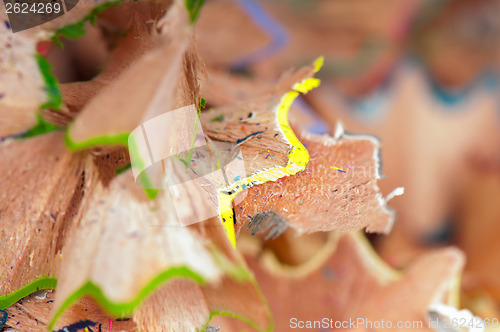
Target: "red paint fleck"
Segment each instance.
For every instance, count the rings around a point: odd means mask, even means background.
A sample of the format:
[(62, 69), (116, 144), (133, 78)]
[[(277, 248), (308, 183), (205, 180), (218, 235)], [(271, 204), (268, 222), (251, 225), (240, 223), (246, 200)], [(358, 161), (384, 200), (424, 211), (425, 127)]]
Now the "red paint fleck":
[(48, 41), (42, 41), (37, 44), (36, 49), (37, 53), (42, 54), (42, 55), (46, 54), (52, 45), (52, 42)]

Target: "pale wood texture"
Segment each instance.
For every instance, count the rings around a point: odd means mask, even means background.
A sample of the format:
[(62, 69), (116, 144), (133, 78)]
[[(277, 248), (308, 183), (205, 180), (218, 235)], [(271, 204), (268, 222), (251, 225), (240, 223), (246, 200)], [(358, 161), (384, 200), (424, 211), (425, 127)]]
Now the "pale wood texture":
[(7, 294), (24, 286), (36, 278), (54, 275), (55, 269), (59, 265), (61, 252), (68, 230), (74, 225), (75, 217), (87, 187), (87, 178), (92, 176), (92, 165), (88, 165), (89, 157), (81, 154), (71, 154), (64, 145), (62, 132), (58, 132), (26, 140), (12, 140), (3, 142), (0, 146), (0, 155), (2, 171), (0, 173), (0, 241), (2, 248), (2, 255), (0, 255), (0, 294)]
[(4, 10), (0, 12), (2, 24), (0, 26), (0, 138), (22, 132), (32, 127), (36, 124), (36, 114), (40, 105), (44, 103), (47, 99), (46, 93), (43, 89), (45, 85), (35, 57), (36, 51), (36, 41), (29, 37), (21, 34), (14, 34), (8, 30), (3, 22)]

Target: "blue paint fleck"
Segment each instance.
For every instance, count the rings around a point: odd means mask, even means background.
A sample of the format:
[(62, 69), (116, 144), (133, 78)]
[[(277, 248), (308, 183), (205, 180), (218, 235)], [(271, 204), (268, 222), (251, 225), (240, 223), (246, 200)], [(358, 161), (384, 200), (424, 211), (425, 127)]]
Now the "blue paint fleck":
[(1, 313), (0, 320), (0, 329), (4, 328), (3, 327), (6, 323), (8, 319), (8, 315), (7, 311), (3, 310), (0, 310), (0, 315)]
[(329, 281), (333, 281), (335, 279), (335, 275), (333, 270), (329, 267), (327, 266), (323, 268), (322, 273), (326, 280), (327, 279)]
[(77, 332), (86, 328), (96, 327), (95, 326), (99, 323), (89, 320), (83, 320), (85, 321), (80, 321), (76, 323), (69, 325), (55, 332)]
[(245, 137), (237, 140), (236, 143), (236, 144), (240, 144), (247, 140), (248, 139), (253, 136), (259, 135), (260, 134), (265, 132), (263, 131), (258, 131), (253, 133), (249, 135), (248, 135)]

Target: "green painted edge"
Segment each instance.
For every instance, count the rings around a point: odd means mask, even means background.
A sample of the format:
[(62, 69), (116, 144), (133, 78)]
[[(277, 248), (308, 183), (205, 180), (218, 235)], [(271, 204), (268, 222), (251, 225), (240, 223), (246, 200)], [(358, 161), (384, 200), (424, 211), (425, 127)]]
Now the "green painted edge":
[[(59, 317), (75, 302), (87, 295), (92, 296), (110, 315), (122, 317), (132, 314), (135, 308), (149, 295), (162, 284), (172, 278), (179, 277), (184, 277), (189, 278), (200, 284), (206, 283), (205, 279), (185, 266), (173, 267), (161, 273), (151, 280), (145, 287), (141, 289), (137, 295), (132, 301), (124, 303), (118, 303), (110, 301), (103, 293), (99, 286), (94, 283), (89, 281), (72, 294), (66, 300), (56, 313), (50, 322), (48, 330), (52, 330)], [(216, 311), (210, 312), (209, 318), (202, 331), (204, 330), (214, 316), (219, 315), (230, 316), (238, 319), (250, 325), (260, 331), (272, 331), (274, 324), (271, 312), (265, 299), (255, 279), (242, 264), (238, 264), (234, 270), (242, 270), (237, 273), (228, 273), (228, 275), (240, 282), (245, 281), (249, 281), (256, 289), (262, 301), (266, 306), (266, 310), (271, 324), (268, 329), (263, 329), (249, 319), (239, 315), (229, 312), (220, 312)], [(0, 309), (5, 309), (27, 296), (40, 289), (55, 289), (57, 285), (57, 279), (53, 277), (43, 277), (33, 281), (20, 289), (9, 294), (0, 297)], [(216, 265), (224, 262), (216, 259)], [(224, 271), (228, 271), (226, 265)]]
[(117, 168), (115, 171), (116, 174), (118, 175), (130, 169), (131, 169), (131, 165), (130, 163), (122, 167)]
[[(121, 317), (131, 315), (136, 307), (150, 294), (163, 283), (174, 277), (184, 277), (189, 278), (200, 284), (206, 283), (206, 280), (200, 275), (185, 266), (173, 267), (159, 274), (154, 278), (144, 287), (139, 291), (137, 295), (132, 301), (124, 303), (118, 303), (110, 301), (96, 284), (90, 281), (86, 282), (83, 286), (67, 298), (63, 304), (55, 314), (49, 325), (51, 331), (57, 320), (68, 307), (82, 297), (86, 295), (90, 295), (111, 315)], [(254, 279), (251, 274), (247, 271), (243, 265), (239, 264), (235, 269), (244, 269), (238, 274), (242, 275), (245, 271), (250, 281), (255, 286), (261, 297), (262, 297), (260, 289), (256, 284)], [(215, 263), (224, 271), (227, 270), (227, 266), (222, 267), (218, 264), (223, 263), (220, 259), (215, 259)], [(212, 252), (218, 251), (215, 248)], [(267, 303), (264, 298), (264, 303)], [(233, 275), (227, 274), (231, 277)]]
[[(118, 303), (110, 301), (103, 293), (99, 286), (89, 281), (78, 290), (68, 297), (64, 303), (55, 314), (49, 325), (49, 330), (52, 330), (57, 320), (70, 305), (78, 300), (82, 297), (88, 295), (92, 296), (111, 316), (119, 317), (130, 316), (143, 300), (162, 284), (171, 279), (177, 277), (182, 277), (189, 278), (200, 284), (205, 284), (206, 280), (200, 275), (185, 266), (171, 268), (158, 275), (143, 288), (139, 292), (132, 301), (124, 303)], [(243, 265), (238, 266), (247, 272), (248, 280), (256, 289), (259, 295), (266, 307), (271, 324), (270, 328), (266, 330), (261, 329), (253, 321), (238, 315), (228, 312), (222, 313), (212, 311), (206, 325), (208, 325), (213, 316), (222, 314), (231, 316), (237, 318), (261, 331), (271, 331), (274, 324), (271, 313), (266, 300), (252, 275), (245, 269)]]
[(37, 124), (33, 127), (24, 133), (20, 135), (15, 137), (17, 139), (25, 139), (52, 132), (53, 131), (61, 129), (60, 127), (51, 123), (46, 121), (40, 113), (38, 113), (37, 116)]
[[(62, 103), (62, 96), (58, 80), (52, 73), (52, 67), (48, 61), (40, 54), (35, 54), (34, 56), (38, 66), (38, 68), (44, 82), (44, 87), (48, 100), (41, 105), (40, 104), (40, 109), (60, 110)], [(47, 121), (43, 118), (42, 114), (39, 110), (36, 115), (37, 121), (35, 125), (23, 133), (11, 136), (16, 139), (24, 139), (33, 137), (51, 132), (60, 129), (60, 127)]]
[(81, 142), (76, 142), (71, 138), (70, 133), (71, 126), (68, 126), (64, 137), (65, 143), (68, 149), (74, 152), (94, 147), (101, 145), (124, 145), (126, 148), (128, 145), (128, 139), (129, 133), (122, 133), (108, 136), (94, 137), (88, 140)]
[(52, 67), (48, 61), (40, 54), (35, 54), (35, 58), (38, 65), (39, 69), (45, 84), (45, 88), (48, 98), (48, 100), (43, 104), (41, 106), (42, 109), (48, 109), (59, 110), (62, 104), (62, 97), (59, 85), (57, 78), (53, 75), (52, 71)]
[[(77, 142), (72, 139), (70, 133), (72, 125), (71, 125), (66, 128), (65, 139), (65, 144), (69, 150), (74, 152), (102, 145), (122, 145), (128, 148), (129, 144), (128, 137), (129, 139), (129, 133), (123, 133), (112, 135), (106, 136), (94, 137), (88, 140), (81, 142)], [(150, 199), (154, 199), (158, 194), (160, 190), (154, 189), (144, 189), (146, 196)], [(140, 178), (141, 182), (146, 182), (147, 184), (150, 180), (141, 175), (145, 173), (141, 173)]]
[(114, 1), (109, 1), (101, 4), (95, 7), (85, 16), (81, 20), (77, 22), (60, 28), (55, 30), (51, 40), (55, 43), (60, 47), (64, 46), (60, 40), (60, 36), (61, 37), (74, 40), (82, 37), (85, 33), (85, 24), (88, 20), (91, 24), (95, 24), (97, 16), (106, 10), (119, 4), (124, 0), (116, 0)]
[(124, 316), (131, 315), (136, 307), (149, 295), (164, 282), (175, 277), (184, 277), (189, 278), (200, 284), (204, 284), (206, 281), (203, 277), (185, 266), (178, 267), (173, 267), (161, 273), (154, 278), (144, 287), (139, 291), (137, 295), (131, 302), (119, 303), (111, 301), (105, 296), (100, 287), (90, 281), (86, 282), (83, 286), (67, 298), (63, 304), (55, 314), (49, 324), (49, 330), (52, 330), (58, 319), (69, 306), (84, 296), (88, 295), (93, 297), (110, 315), (122, 317)]
[(21, 299), (40, 289), (54, 289), (57, 284), (57, 279), (53, 277), (50, 277), (42, 277), (33, 281), (19, 289), (9, 294), (0, 296), (0, 309), (5, 309), (9, 307)]
[(205, 1), (206, 0), (186, 0), (185, 3), (190, 19), (191, 23), (194, 23), (197, 19), (199, 15), (201, 9)]

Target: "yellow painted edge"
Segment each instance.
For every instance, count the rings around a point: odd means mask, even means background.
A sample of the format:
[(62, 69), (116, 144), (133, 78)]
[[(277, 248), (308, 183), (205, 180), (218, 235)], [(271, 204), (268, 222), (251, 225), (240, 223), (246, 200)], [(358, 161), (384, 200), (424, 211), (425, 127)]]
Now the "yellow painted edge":
[[(235, 249), (236, 243), (234, 224), (234, 216), (232, 207), (232, 203), (237, 194), (243, 191), (243, 185), (250, 187), (257, 184), (262, 184), (269, 181), (276, 181), (277, 179), (292, 175), (304, 170), (309, 160), (309, 154), (303, 145), (299, 140), (291, 128), (288, 119), (288, 113), (291, 106), (296, 97), (301, 93), (306, 93), (314, 88), (319, 86), (321, 80), (311, 77), (303, 80), (295, 84), (292, 91), (289, 91), (283, 95), (277, 107), (277, 120), (280, 128), (286, 139), (291, 144), (287, 165), (283, 167), (278, 167), (257, 173), (247, 178), (237, 181), (227, 188), (219, 189), (218, 193), (219, 205), (219, 216), (227, 237)], [(323, 56), (314, 61), (314, 72), (317, 73), (323, 64)], [(232, 192), (228, 196), (227, 192)]]

